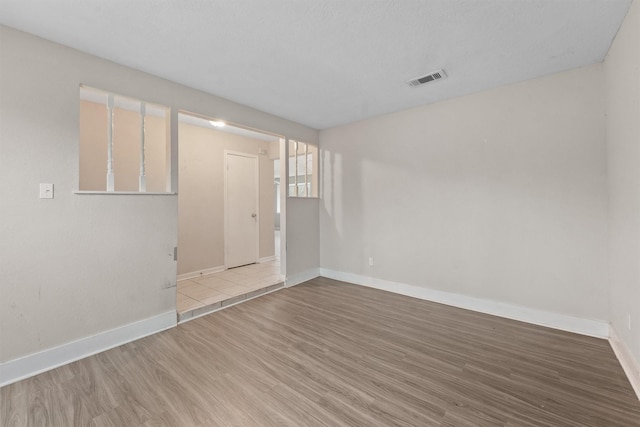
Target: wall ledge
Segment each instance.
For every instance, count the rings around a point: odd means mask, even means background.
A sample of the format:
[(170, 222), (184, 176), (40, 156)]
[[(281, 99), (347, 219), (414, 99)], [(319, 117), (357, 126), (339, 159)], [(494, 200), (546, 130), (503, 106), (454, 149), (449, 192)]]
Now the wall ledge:
[(22, 357), (0, 364), (0, 387), (22, 380), (84, 358), (176, 326), (177, 322), (177, 313), (173, 310), (152, 317), (131, 323), (65, 344)]
[(148, 192), (114, 191), (82, 191), (78, 190), (73, 192), (73, 194), (80, 195), (125, 195), (130, 196), (128, 195), (145, 196), (172, 196), (178, 194), (175, 192)]

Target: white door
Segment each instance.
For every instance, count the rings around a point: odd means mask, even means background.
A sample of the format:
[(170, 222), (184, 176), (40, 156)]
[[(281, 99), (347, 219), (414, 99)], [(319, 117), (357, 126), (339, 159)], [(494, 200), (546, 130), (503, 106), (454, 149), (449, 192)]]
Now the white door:
[(256, 156), (231, 153), (226, 153), (225, 226), (225, 242), (226, 250), (225, 267), (230, 268), (255, 263), (258, 259), (258, 160)]

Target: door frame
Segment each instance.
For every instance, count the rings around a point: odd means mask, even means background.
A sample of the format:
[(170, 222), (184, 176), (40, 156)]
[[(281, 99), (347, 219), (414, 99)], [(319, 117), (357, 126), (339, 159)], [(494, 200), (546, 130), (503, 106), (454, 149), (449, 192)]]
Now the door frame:
[(228, 232), (228, 176), (228, 164), (227, 160), (229, 155), (235, 155), (253, 159), (254, 161), (256, 174), (255, 175), (256, 201), (256, 212), (257, 216), (255, 249), (256, 251), (256, 263), (258, 263), (260, 258), (260, 222), (261, 218), (260, 209), (260, 173), (259, 156), (256, 154), (247, 153), (235, 150), (229, 150), (225, 149), (223, 159), (224, 185), (224, 262), (225, 270), (228, 270), (228, 243), (229, 239)]

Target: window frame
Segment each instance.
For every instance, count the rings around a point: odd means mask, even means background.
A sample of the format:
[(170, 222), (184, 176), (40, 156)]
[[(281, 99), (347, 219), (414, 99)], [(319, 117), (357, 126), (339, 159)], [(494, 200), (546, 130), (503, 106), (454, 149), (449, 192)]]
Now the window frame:
[[(320, 172), (319, 165), (320, 147), (316, 144), (291, 139), (287, 139), (287, 154), (288, 158), (287, 167), (287, 197), (301, 199), (319, 199), (320, 195)], [(298, 174), (298, 166), (300, 154), (298, 154), (298, 144), (304, 144), (304, 175)], [(315, 148), (316, 155), (311, 158), (312, 173), (308, 174), (309, 162), (309, 156), (310, 154), (309, 145)], [(316, 184), (315, 195), (309, 195), (310, 192), (313, 193), (313, 178), (315, 172)], [(303, 186), (305, 195), (300, 195), (299, 189), (301, 184)], [(291, 173), (291, 167), (292, 159), (296, 159), (293, 162), (294, 167), (293, 176)], [(298, 182), (299, 176), (304, 176), (304, 182)], [(293, 143), (295, 149), (292, 156), (291, 147)], [(292, 186), (296, 192), (292, 195), (290, 191)], [(312, 177), (311, 182), (308, 181), (308, 177)]]
[[(107, 177), (104, 190), (81, 190), (81, 178), (80, 171), (82, 160), (80, 153), (81, 141), (79, 133), (78, 138), (78, 164), (77, 189), (72, 193), (80, 195), (156, 195), (176, 195), (174, 174), (176, 173), (174, 162), (174, 136), (172, 130), (173, 115), (178, 115), (170, 107), (157, 102), (142, 100), (132, 96), (124, 95), (86, 85), (80, 83), (78, 101), (79, 129), (81, 125), (80, 121), (81, 101), (89, 99), (83, 98), (83, 91), (99, 96), (104, 96), (107, 102), (103, 103), (107, 109), (107, 143), (105, 148), (108, 152), (107, 165)], [(131, 191), (115, 190), (115, 184), (110, 191), (109, 175), (110, 173), (115, 177), (113, 170), (113, 115), (116, 105), (114, 101), (116, 97), (139, 105), (140, 130), (141, 134), (140, 141), (139, 159), (140, 170), (138, 191)], [(165, 126), (166, 127), (164, 148), (165, 152), (165, 191), (146, 191), (146, 165), (145, 150), (147, 141), (145, 137), (145, 119), (147, 115), (147, 105), (154, 109), (163, 109)], [(139, 190), (144, 187), (144, 191)]]

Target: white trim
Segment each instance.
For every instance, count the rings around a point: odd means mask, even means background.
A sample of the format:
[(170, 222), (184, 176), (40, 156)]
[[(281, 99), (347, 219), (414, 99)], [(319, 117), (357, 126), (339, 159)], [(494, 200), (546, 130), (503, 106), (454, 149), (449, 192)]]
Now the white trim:
[(258, 263), (264, 263), (271, 262), (276, 260), (276, 256), (274, 255), (272, 256), (271, 256), (260, 258), (258, 259)]
[(191, 272), (181, 274), (176, 277), (178, 281), (190, 279), (207, 275), (221, 272), (226, 270), (225, 266), (218, 266), (202, 270)]
[(320, 275), (324, 277), (396, 293), (408, 296), (431, 301), (488, 314), (589, 336), (600, 338), (608, 338), (610, 325), (607, 321), (581, 318), (516, 305), (437, 290), (349, 273), (320, 268)]
[(22, 357), (0, 364), (0, 387), (50, 370), (121, 345), (176, 326), (177, 322), (176, 312), (172, 310), (159, 315), (131, 323), (65, 344)]
[(609, 342), (627, 377), (639, 400), (640, 400), (640, 362), (634, 358), (631, 352), (624, 341), (621, 340), (614, 327), (611, 326)]
[(320, 276), (320, 268), (312, 268), (299, 273), (296, 273), (288, 276), (285, 280), (285, 287), (291, 287), (302, 283), (312, 279)]
[[(280, 272), (282, 276), (286, 276), (287, 262), (287, 214), (288, 174), (288, 144), (287, 139), (284, 137), (280, 139), (279, 151), (280, 173), (280, 255)], [(283, 176), (284, 178), (284, 185), (283, 182)]]
[(148, 192), (126, 191), (82, 191), (78, 190), (73, 192), (73, 194), (80, 195), (136, 195), (159, 196), (167, 196), (178, 195), (174, 192)]

